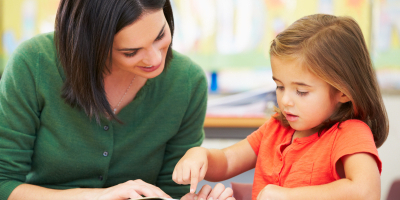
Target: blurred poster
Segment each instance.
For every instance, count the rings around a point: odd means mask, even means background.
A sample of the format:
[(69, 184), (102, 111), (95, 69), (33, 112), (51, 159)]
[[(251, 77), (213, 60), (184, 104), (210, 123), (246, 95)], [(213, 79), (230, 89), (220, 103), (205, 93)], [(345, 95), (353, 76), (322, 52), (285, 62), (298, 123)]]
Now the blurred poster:
[[(382, 86), (400, 88), (400, 56), (399, 47), (400, 1), (395, 0), (284, 0), (173, 0), (173, 8), (176, 21), (176, 32), (173, 47), (177, 50), (189, 56), (211, 74), (218, 73), (218, 93), (234, 93), (267, 86), (274, 83), (270, 76), (271, 72), (268, 53), (271, 40), (279, 33), (296, 20), (304, 16), (317, 13), (352, 16), (360, 25), (373, 58), (374, 65), (379, 71), (378, 77)], [(383, 69), (394, 69), (398, 73), (392, 71), (385, 73)], [(390, 54), (386, 54), (389, 50)]]
[[(370, 39), (371, 31), (371, 14), (370, 10), (372, 3), (368, 0), (252, 0), (173, 0), (173, 8), (176, 19), (176, 35), (174, 39), (174, 48), (183, 53), (191, 55), (195, 59), (205, 68), (210, 70), (227, 68), (231, 69), (237, 67), (254, 68), (268, 66), (268, 53), (271, 40), (280, 32), (296, 20), (306, 15), (317, 13), (324, 13), (340, 15), (349, 15), (356, 19), (360, 25), (366, 37)], [(370, 40), (367, 41), (369, 46)]]
[(31, 38), (37, 34), (42, 33), (49, 32), (54, 30), (54, 25), (55, 17), (59, 2), (59, 0), (0, 0), (0, 21), (1, 19), (0, 28), (1, 43), (0, 58), (0, 75), (8, 58), (21, 42)]
[(378, 78), (381, 88), (389, 90), (400, 90), (400, 19), (400, 0), (377, 0), (376, 6), (373, 7), (373, 30), (372, 50), (371, 52), (375, 67), (378, 72)]

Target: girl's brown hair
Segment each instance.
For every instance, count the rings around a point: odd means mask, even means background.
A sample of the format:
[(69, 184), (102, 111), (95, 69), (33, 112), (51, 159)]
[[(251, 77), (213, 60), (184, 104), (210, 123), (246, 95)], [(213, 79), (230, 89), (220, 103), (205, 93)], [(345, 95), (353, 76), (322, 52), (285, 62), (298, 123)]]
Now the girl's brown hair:
[[(275, 56), (291, 58), (298, 58), (307, 69), (346, 95), (351, 100), (341, 105), (329, 119), (319, 126), (319, 134), (324, 130), (330, 128), (335, 124), (350, 119), (357, 119), (366, 123), (370, 128), (373, 134), (376, 147), (380, 147), (387, 138), (389, 129), (388, 118), (376, 77), (362, 32), (356, 21), (349, 17), (341, 17), (323, 14), (316, 14), (301, 18), (295, 22), (285, 30), (276, 36), (271, 45), (270, 52), (270, 56)], [(278, 115), (274, 116), (285, 125), (289, 125), (283, 114), (278, 110)]]

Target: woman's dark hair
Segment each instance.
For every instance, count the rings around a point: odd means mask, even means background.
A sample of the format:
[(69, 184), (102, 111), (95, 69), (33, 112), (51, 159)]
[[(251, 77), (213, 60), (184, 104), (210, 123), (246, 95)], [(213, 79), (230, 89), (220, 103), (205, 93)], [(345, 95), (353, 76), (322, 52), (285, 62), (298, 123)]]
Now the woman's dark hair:
[[(163, 9), (164, 14), (171, 31), (171, 35), (173, 35), (174, 27), (173, 15), (171, 5), (169, 0), (61, 0), (57, 13), (55, 27), (55, 43), (60, 63), (64, 70), (66, 78), (62, 90), (62, 97), (69, 106), (82, 108), (90, 118), (95, 117), (97, 123), (100, 123), (100, 115), (106, 115), (120, 122), (114, 114), (106, 97), (103, 79), (105, 74), (110, 73), (110, 69), (106, 66), (111, 66), (111, 63), (106, 63), (112, 56), (112, 47), (115, 34), (125, 27), (133, 23), (146, 13)], [(172, 58), (171, 44), (166, 55), (166, 67)]]

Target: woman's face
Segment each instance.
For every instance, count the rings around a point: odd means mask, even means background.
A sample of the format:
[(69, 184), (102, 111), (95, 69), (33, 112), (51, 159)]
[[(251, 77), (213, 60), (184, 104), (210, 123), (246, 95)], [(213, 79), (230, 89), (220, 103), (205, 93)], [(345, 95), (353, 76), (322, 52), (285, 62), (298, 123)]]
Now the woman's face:
[(162, 8), (160, 10), (143, 14), (138, 20), (122, 29), (115, 35), (112, 50), (112, 63), (111, 72), (113, 73), (130, 72), (144, 78), (153, 78), (161, 74), (165, 66), (165, 61), (168, 48), (171, 43), (171, 34), (169, 26), (166, 20)]

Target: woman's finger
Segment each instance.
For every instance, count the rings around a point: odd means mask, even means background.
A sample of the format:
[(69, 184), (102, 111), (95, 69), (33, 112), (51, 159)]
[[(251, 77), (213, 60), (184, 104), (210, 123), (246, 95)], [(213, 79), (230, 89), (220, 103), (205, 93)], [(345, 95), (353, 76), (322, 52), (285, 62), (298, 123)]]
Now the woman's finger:
[(217, 198), (221, 195), (219, 194), (222, 194), (225, 189), (225, 186), (221, 183), (217, 183), (214, 188), (209, 195), (208, 194), (207, 200), (214, 200), (219, 199)]
[(133, 199), (142, 198), (142, 196), (138, 194), (135, 190), (129, 190), (128, 193), (128, 198)]
[(225, 190), (219, 195), (220, 196), (216, 198), (219, 200), (226, 200), (233, 196), (233, 191), (232, 189), (228, 187), (229, 188), (225, 188)]
[(130, 188), (136, 191), (139, 195), (143, 195), (147, 197), (161, 197), (170, 198), (170, 196), (168, 195), (163, 191), (159, 188), (151, 184), (145, 182), (139, 179), (134, 181), (128, 182), (130, 184)]
[(158, 187), (151, 184), (148, 184), (148, 188), (149, 187), (155, 192), (157, 197), (171, 198), (171, 197)]
[(194, 200), (197, 198), (194, 198), (198, 195), (191, 193), (187, 193), (187, 194), (183, 196), (180, 200)]
[(196, 199), (201, 200), (206, 200), (211, 191), (212, 191), (212, 187), (208, 185), (204, 185), (198, 193), (198, 198)]
[(157, 195), (152, 188), (148, 187), (149, 186), (140, 185), (136, 185), (131, 188), (135, 191), (140, 195), (142, 195), (148, 197), (156, 197)]

